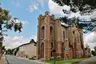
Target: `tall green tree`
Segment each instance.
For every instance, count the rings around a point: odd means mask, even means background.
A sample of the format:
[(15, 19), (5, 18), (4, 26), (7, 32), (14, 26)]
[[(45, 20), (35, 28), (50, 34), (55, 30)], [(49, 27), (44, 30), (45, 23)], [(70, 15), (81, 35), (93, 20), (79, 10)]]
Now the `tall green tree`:
[[(16, 22), (17, 18), (14, 18), (12, 21), (11, 17), (12, 19), (11, 15), (10, 15), (8, 10), (0, 8), (0, 54), (2, 54), (2, 45), (5, 33), (4, 35), (3, 32), (5, 32), (5, 31), (14, 29), (15, 32), (19, 31), (19, 32), (23, 31), (21, 30), (22, 28), (22, 23), (21, 22), (19, 23)], [(1, 58), (1, 57), (0, 56), (0, 58)]]

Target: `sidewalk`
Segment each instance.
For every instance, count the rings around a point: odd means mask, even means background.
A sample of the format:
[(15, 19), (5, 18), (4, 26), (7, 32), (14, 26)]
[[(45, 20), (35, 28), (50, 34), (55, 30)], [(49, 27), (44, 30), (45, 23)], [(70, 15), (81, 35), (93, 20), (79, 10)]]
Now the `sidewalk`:
[(0, 61), (0, 64), (5, 64), (4, 61), (4, 57), (2, 57)]

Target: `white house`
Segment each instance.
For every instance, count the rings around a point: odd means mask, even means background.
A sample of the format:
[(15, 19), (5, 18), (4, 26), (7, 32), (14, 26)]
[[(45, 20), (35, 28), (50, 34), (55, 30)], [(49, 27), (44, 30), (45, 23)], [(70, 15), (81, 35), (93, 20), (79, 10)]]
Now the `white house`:
[(17, 56), (22, 57), (31, 58), (35, 56), (36, 56), (36, 42), (32, 39), (30, 42), (19, 46), (19, 50), (17, 54)]

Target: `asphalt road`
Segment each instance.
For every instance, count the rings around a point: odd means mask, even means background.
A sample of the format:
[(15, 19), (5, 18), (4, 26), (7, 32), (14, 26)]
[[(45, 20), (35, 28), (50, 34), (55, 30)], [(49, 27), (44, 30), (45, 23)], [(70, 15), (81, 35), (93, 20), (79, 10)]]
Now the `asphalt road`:
[(40, 64), (33, 61), (22, 59), (12, 56), (8, 55), (5, 57), (7, 60), (5, 64)]
[(96, 64), (96, 56), (94, 57), (93, 57), (80, 61), (81, 62), (77, 64)]

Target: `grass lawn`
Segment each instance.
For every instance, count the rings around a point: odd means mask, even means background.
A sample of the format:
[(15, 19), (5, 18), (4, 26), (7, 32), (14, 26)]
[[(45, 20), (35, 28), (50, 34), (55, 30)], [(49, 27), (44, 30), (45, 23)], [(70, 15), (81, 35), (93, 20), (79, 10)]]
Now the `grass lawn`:
[[(59, 60), (58, 61), (57, 59), (56, 64), (61, 64), (68, 63), (72, 63), (82, 60), (86, 59), (85, 58), (82, 58), (78, 59), (71, 59), (63, 60), (65, 59)], [(50, 64), (54, 64), (54, 60), (46, 60), (44, 61)]]

